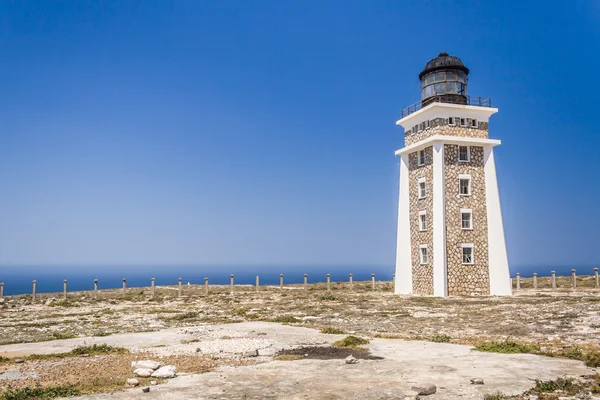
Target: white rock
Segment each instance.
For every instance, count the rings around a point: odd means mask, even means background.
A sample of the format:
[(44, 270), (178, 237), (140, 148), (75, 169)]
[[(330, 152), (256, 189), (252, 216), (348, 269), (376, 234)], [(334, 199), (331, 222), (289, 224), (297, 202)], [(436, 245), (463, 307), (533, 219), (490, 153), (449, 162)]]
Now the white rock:
[(134, 375), (138, 377), (150, 377), (153, 373), (155, 371), (149, 368), (138, 368), (134, 370)]
[(344, 360), (346, 364), (357, 364), (359, 362), (358, 359), (357, 359), (351, 355), (350, 355)]
[(150, 360), (145, 360), (143, 361), (135, 361), (131, 363), (132, 368), (139, 368), (156, 370), (164, 365), (164, 363)]
[(164, 366), (153, 372), (151, 376), (157, 378), (174, 378), (176, 375), (176, 367), (171, 365), (166, 365), (168, 366)]
[(477, 384), (482, 385), (484, 384), (484, 380), (481, 378), (473, 378), (470, 380), (471, 384)]
[(157, 385), (157, 381), (154, 381), (154, 380), (149, 383), (153, 386)]
[(139, 381), (138, 380), (134, 378), (130, 378), (129, 380), (128, 378), (126, 382), (127, 386), (134, 386), (134, 387), (139, 385)]

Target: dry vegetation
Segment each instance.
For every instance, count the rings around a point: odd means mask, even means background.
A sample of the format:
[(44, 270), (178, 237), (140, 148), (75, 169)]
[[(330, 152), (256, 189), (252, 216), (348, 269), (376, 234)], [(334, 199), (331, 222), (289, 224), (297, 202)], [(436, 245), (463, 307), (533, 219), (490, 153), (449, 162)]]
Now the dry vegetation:
[[(600, 362), (596, 338), (600, 332), (600, 291), (592, 287), (595, 283), (592, 277), (579, 277), (578, 290), (560, 289), (554, 292), (544, 288), (546, 278), (538, 278), (538, 291), (531, 290), (531, 279), (521, 279), (522, 290), (512, 297), (463, 297), (439, 298), (423, 296), (395, 296), (390, 282), (378, 282), (374, 291), (370, 282), (356, 282), (351, 290), (346, 282), (332, 283), (331, 292), (322, 284), (311, 284), (306, 291), (302, 285), (289, 285), (283, 288), (262, 286), (258, 292), (253, 286), (236, 286), (233, 294), (228, 286), (211, 286), (208, 295), (202, 286), (185, 287), (180, 298), (175, 287), (158, 287), (154, 298), (148, 289), (102, 290), (96, 300), (91, 292), (70, 292), (68, 300), (60, 300), (58, 294), (42, 294), (33, 305), (29, 296), (8, 297), (0, 307), (0, 340), (2, 344), (41, 341), (88, 336), (104, 336), (124, 332), (154, 331), (170, 327), (181, 327), (205, 324), (251, 321), (271, 321), (320, 329), (325, 333), (388, 338), (415, 339), (475, 345), (482, 351), (525, 352)], [(31, 358), (19, 367), (24, 371), (36, 369), (42, 386), (65, 385), (82, 393), (121, 389), (130, 371), (130, 363), (136, 356), (126, 353), (92, 355), (70, 355), (49, 360)], [(181, 372), (201, 372), (213, 369), (220, 363), (240, 363), (233, 360), (218, 361), (202, 356), (179, 356), (177, 360), (162, 360), (175, 363)], [(32, 385), (32, 379), (10, 383), (18, 388)], [(7, 369), (10, 362), (0, 360), (0, 373)], [(295, 354), (280, 354), (282, 358), (297, 358)], [(111, 371), (103, 375), (104, 365), (111, 365)], [(57, 376), (70, 377), (56, 381)]]

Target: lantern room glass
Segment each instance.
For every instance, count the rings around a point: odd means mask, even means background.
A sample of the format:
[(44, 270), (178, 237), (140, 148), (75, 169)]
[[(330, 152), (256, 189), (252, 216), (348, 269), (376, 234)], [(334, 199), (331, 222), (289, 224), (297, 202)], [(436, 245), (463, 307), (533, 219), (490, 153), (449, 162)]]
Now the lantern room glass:
[(449, 69), (447, 70), (440, 70), (428, 73), (422, 78), (422, 99), (434, 96), (451, 94), (463, 96), (466, 96), (467, 92), (467, 75), (464, 71), (456, 69)]

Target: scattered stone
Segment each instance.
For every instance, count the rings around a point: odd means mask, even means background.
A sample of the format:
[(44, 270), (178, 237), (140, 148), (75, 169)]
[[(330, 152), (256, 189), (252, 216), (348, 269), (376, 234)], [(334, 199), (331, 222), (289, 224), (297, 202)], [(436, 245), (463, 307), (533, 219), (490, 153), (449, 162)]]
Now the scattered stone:
[(419, 395), (425, 396), (430, 395), (436, 393), (437, 389), (436, 385), (434, 384), (418, 384), (420, 385), (416, 385), (412, 386), (411, 390), (415, 392)]
[(13, 361), (17, 364), (24, 363), (24, 360), (22, 359), (16, 359)]
[(201, 349), (200, 348), (196, 348), (195, 352), (196, 351), (198, 353), (202, 352), (201, 351)]
[(481, 378), (473, 378), (470, 380), (471, 384), (475, 384), (482, 385), (484, 384), (484, 380)]
[(89, 354), (82, 354), (81, 356), (82, 358), (86, 358), (89, 357)]
[(154, 380), (149, 383), (153, 386), (157, 385), (157, 381), (154, 381)]
[(408, 391), (410, 392), (405, 393), (403, 399), (404, 400), (419, 400), (420, 398), (418, 393), (413, 391)]
[(246, 357), (257, 357), (258, 355), (258, 350), (251, 350), (253, 351), (248, 351), (243, 353), (243, 356)]
[(135, 361), (131, 363), (132, 368), (136, 368), (149, 369), (156, 370), (163, 366), (164, 364), (165, 363), (149, 360), (145, 360), (143, 361)]
[(129, 379), (128, 378), (126, 382), (127, 386), (131, 386), (134, 387), (139, 385), (139, 383), (138, 379), (132, 378)]
[(134, 371), (134, 375), (138, 377), (149, 377), (152, 375), (154, 371), (152, 369), (146, 368), (139, 368), (135, 370)]
[(157, 378), (172, 378), (176, 377), (176, 367), (172, 365), (168, 365), (160, 368), (152, 373), (151, 376)]
[(352, 356), (354, 355), (350, 355), (344, 359), (345, 363), (348, 364), (357, 364), (359, 362), (359, 360)]
[(150, 392), (150, 387), (143, 387), (142, 390), (143, 393), (147, 393)]

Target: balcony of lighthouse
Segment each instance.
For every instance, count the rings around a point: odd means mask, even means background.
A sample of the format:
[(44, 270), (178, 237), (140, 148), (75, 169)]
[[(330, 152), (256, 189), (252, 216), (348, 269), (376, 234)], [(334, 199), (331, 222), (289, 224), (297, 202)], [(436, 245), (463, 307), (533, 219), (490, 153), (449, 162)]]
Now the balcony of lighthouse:
[(492, 102), (490, 97), (469, 96), (459, 97), (452, 95), (436, 95), (428, 97), (406, 107), (402, 111), (401, 119), (425, 107), (435, 103), (442, 103), (483, 107), (492, 107)]

